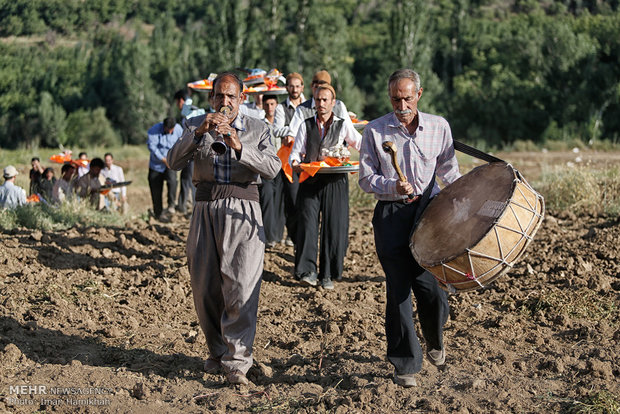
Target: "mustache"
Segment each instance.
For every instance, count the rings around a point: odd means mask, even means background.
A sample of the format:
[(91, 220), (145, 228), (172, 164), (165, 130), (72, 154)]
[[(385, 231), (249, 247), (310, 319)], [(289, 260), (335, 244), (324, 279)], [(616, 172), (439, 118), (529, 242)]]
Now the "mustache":
[(407, 115), (412, 113), (412, 110), (408, 109), (404, 110), (394, 110), (395, 114), (400, 115)]

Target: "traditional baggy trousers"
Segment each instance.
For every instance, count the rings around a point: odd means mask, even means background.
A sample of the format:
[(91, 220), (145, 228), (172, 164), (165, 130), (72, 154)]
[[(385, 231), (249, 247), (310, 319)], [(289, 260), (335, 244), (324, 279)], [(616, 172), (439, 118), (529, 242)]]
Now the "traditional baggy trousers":
[[(201, 327), (205, 335), (211, 358), (220, 360), (225, 371), (238, 370), (246, 374), (253, 362), (252, 348), (256, 330), (257, 313), (264, 255), (264, 232), (259, 202), (239, 199), (231, 197), (212, 201), (199, 201), (195, 203), (187, 244), (188, 263), (195, 306)], [(229, 250), (227, 246), (235, 246)]]
[(414, 326), (411, 293), (412, 289), (416, 299), (418, 315), (423, 335), (426, 341), (427, 349), (441, 349), (443, 345), (443, 328), (449, 316), (449, 307), (445, 293), (439, 286), (435, 278), (418, 264), (413, 257), (409, 246), (411, 230), (414, 226), (419, 202), (410, 203), (379, 201), (375, 208), (372, 221), (374, 229), (376, 250), (386, 276), (386, 295), (387, 293), (385, 324), (387, 344), (387, 357), (399, 374), (410, 374), (419, 372), (422, 368), (423, 354)]
[(319, 221), (320, 223), (320, 247), (318, 273), (320, 279), (326, 278), (337, 279), (342, 278), (344, 257), (348, 248), (349, 208), (348, 179), (347, 174), (318, 174), (300, 184), (297, 200), (298, 211), (297, 215), (298, 223), (296, 231), (295, 262), (295, 273), (299, 275), (310, 272), (317, 272), (317, 256), (319, 237)]

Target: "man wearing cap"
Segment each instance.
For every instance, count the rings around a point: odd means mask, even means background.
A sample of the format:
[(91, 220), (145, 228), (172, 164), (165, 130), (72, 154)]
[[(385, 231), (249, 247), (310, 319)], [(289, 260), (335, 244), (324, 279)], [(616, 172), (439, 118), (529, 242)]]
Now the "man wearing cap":
[[(292, 146), (293, 141), (291, 132), (289, 130), (289, 125), (297, 107), (303, 103), (306, 99), (303, 93), (304, 89), (304, 83), (302, 75), (293, 71), (286, 78), (286, 87), (288, 94), (287, 99), (276, 107), (275, 117), (274, 122), (276, 133), (282, 136), (282, 144), (286, 146)], [(291, 175), (292, 182), (288, 179), (283, 171), (280, 172), (282, 181), (284, 208), (284, 212), (288, 237), (286, 241), (286, 245), (293, 245), (296, 238), (295, 234), (296, 228), (296, 201), (299, 185), (299, 173), (293, 171)]]
[[(295, 277), (307, 285), (317, 286), (317, 278), (321, 280), (323, 289), (334, 289), (333, 279), (338, 280), (342, 278), (344, 257), (348, 246), (348, 217), (349, 213), (348, 180), (347, 172), (336, 174), (318, 174), (304, 181), (300, 184), (297, 202), (298, 208), (298, 223), (295, 253)], [(346, 143), (359, 150), (361, 142), (361, 137), (352, 124), (348, 124), (333, 112), (336, 101), (336, 93), (330, 84), (321, 84), (315, 89), (314, 98), (316, 113), (308, 116), (299, 127), (289, 161), (295, 171), (301, 172), (300, 162), (308, 163), (320, 160), (322, 150)], [(321, 219), (319, 266), (317, 270), (317, 259), (319, 232), (319, 214)]]
[(5, 167), (3, 172), (3, 176), (5, 180), (4, 184), (0, 188), (0, 208), (5, 208), (9, 209), (26, 204), (26, 193), (24, 189), (16, 185), (15, 184), (15, 178), (18, 174), (17, 170), (14, 166), (10, 165)]
[[(187, 242), (188, 263), (195, 306), (200, 325), (205, 335), (210, 354), (204, 366), (206, 372), (215, 373), (223, 369), (230, 384), (249, 384), (246, 375), (253, 362), (252, 349), (256, 331), (256, 324), (264, 254), (264, 238), (263, 223), (259, 201), (258, 184), (262, 178), (273, 179), (279, 172), (281, 164), (270, 141), (269, 127), (262, 121), (239, 113), (239, 107), (244, 98), (243, 83), (234, 72), (223, 72), (215, 78), (210, 98), (215, 112), (188, 119), (183, 135), (168, 152), (167, 160), (171, 168), (178, 170), (193, 158), (195, 164), (193, 180), (197, 187), (195, 204)], [(211, 147), (215, 141), (225, 143), (224, 152), (220, 153)]]
[[(439, 367), (445, 363), (445, 349), (443, 343), (443, 327), (448, 318), (449, 308), (445, 292), (441, 290), (435, 278), (415, 261), (409, 246), (411, 231), (430, 198), (439, 192), (439, 187), (435, 180), (436, 175), (447, 185), (458, 179), (460, 175), (449, 124), (444, 118), (419, 111), (417, 105), (423, 93), (418, 74), (410, 69), (400, 69), (393, 73), (388, 80), (388, 89), (393, 111), (369, 123), (364, 131), (360, 157), (359, 186), (366, 192), (373, 193), (377, 201), (372, 221), (377, 254), (386, 276), (386, 310), (385, 323), (387, 346), (387, 358), (394, 367), (394, 382), (405, 387), (416, 386), (415, 374), (422, 369), (423, 352), (417, 336), (413, 318), (411, 291), (415, 294), (417, 314), (426, 344), (428, 362)], [(381, 149), (384, 141), (392, 142), (400, 155), (399, 165), (408, 181), (400, 181), (389, 156)]]
[[(320, 85), (331, 85), (331, 75), (325, 70), (321, 70), (314, 74), (311, 85), (313, 97), (305, 101), (297, 107), (293, 116), (289, 124), (289, 134), (284, 143), (292, 142), (297, 135), (298, 128), (307, 118), (314, 115), (316, 107), (314, 99), (315, 92)], [(354, 127), (345, 104), (341, 101), (336, 99), (334, 104), (333, 113), (347, 124), (347, 127)]]

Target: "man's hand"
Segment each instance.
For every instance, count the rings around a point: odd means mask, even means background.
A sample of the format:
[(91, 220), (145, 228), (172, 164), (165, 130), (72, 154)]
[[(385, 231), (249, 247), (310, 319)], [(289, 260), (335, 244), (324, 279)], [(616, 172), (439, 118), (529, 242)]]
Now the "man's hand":
[(291, 166), (294, 172), (301, 173), (303, 170), (300, 165), (300, 163), (296, 160), (292, 162)]
[(167, 158), (165, 157), (161, 159), (164, 164), (166, 167), (166, 168), (170, 169), (170, 167), (167, 161)]
[(409, 182), (405, 181), (398, 181), (396, 186), (396, 190), (398, 194), (404, 195), (408, 195), (413, 193), (413, 191), (414, 191), (412, 186)]
[(217, 127), (217, 132), (223, 136), (224, 141), (228, 147), (238, 152), (241, 151), (242, 147), (241, 143), (239, 139), (235, 128), (230, 125), (226, 123), (224, 124), (219, 124)]
[(231, 121), (225, 114), (218, 112), (213, 113), (208, 113), (203, 122), (196, 130), (194, 134), (201, 135), (211, 131), (220, 125), (224, 124), (228, 125)]
[(282, 140), (282, 145), (287, 146), (291, 146), (294, 142), (294, 137), (289, 135), (289, 136), (284, 137)]

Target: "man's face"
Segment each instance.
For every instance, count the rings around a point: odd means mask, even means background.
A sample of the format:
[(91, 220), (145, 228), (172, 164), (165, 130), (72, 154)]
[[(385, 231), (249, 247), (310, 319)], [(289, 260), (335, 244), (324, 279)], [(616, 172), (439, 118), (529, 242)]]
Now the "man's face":
[(107, 168), (110, 169), (113, 164), (113, 159), (112, 157), (108, 155), (109, 156), (105, 156), (104, 161)]
[(176, 103), (179, 110), (182, 110), (183, 106), (185, 102), (185, 99), (181, 98), (176, 100)]
[(286, 86), (286, 88), (288, 92), (289, 98), (293, 100), (299, 99), (304, 88), (303, 84), (300, 79), (294, 78), (290, 79), (290, 80)]
[(76, 169), (72, 167), (73, 168), (68, 168), (63, 175), (63, 178), (67, 181), (73, 176), (76, 170)]
[(263, 101), (263, 109), (265, 112), (266, 116), (270, 117), (270, 118), (274, 116), (278, 103), (276, 99), (269, 99), (265, 101)]
[(411, 124), (417, 114), (417, 105), (422, 93), (422, 87), (416, 93), (414, 82), (410, 79), (400, 79), (390, 84), (389, 89), (390, 100), (395, 114), (398, 120), (405, 125)]
[(40, 165), (40, 161), (38, 160), (32, 160), (31, 163), (32, 168), (36, 168)]
[(101, 167), (95, 166), (97, 167), (92, 167), (91, 165), (89, 172), (90, 176), (93, 177), (98, 177), (101, 171)]
[(232, 77), (224, 77), (218, 81), (213, 92), (212, 99), (212, 104), (215, 110), (219, 112), (223, 106), (229, 106), (232, 110), (229, 117), (232, 121), (237, 116), (240, 103), (243, 101), (243, 94), (239, 87), (238, 83)]
[(318, 115), (323, 116), (329, 116), (332, 111), (335, 104), (335, 100), (330, 90), (326, 89), (321, 89), (316, 92), (314, 96), (316, 109)]

